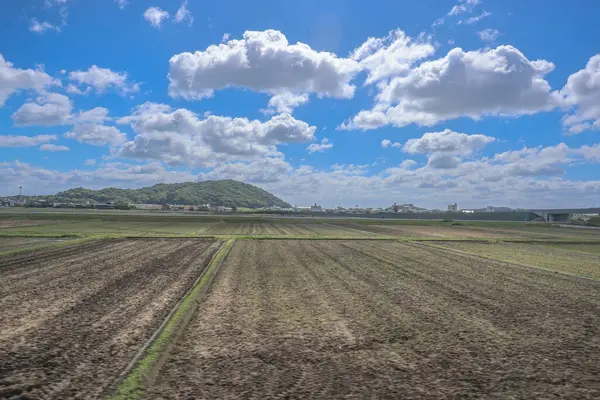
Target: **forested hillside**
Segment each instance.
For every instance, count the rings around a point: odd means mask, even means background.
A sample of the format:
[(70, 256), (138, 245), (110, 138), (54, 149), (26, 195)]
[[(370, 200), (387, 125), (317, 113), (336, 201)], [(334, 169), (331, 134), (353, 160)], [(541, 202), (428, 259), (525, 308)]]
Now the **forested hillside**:
[(121, 203), (175, 204), (192, 205), (205, 204), (253, 208), (271, 206), (290, 207), (290, 205), (272, 194), (256, 186), (233, 180), (218, 180), (216, 181), (192, 182), (169, 184), (158, 184), (153, 186), (136, 189), (107, 188), (99, 190), (93, 190), (82, 188), (76, 188), (60, 192), (53, 196), (48, 196), (48, 200), (63, 202), (104, 202), (113, 201)]

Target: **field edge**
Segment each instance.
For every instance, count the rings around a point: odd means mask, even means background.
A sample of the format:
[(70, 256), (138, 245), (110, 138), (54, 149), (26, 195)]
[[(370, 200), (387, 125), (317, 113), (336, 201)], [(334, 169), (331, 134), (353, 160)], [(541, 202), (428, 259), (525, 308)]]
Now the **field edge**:
[(130, 367), (126, 368), (115, 383), (116, 388), (113, 395), (106, 396), (107, 400), (133, 400), (142, 398), (146, 388), (151, 382), (164, 362), (171, 346), (190, 320), (200, 301), (219, 269), (234, 243), (236, 239), (228, 239), (215, 254), (212, 260), (182, 299), (175, 307), (148, 342), (131, 362)]

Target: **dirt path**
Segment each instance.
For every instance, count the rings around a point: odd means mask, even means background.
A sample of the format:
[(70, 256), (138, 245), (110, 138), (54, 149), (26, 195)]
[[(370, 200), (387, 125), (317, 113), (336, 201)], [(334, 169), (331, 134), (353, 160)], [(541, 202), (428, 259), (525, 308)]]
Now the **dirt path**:
[(219, 243), (207, 240), (193, 240), (138, 239), (91, 242), (83, 246), (31, 254), (27, 256), (0, 259), (0, 357), (0, 398), (20, 395), (22, 399), (40, 399), (101, 398), (106, 390), (204, 268), (218, 247)]
[(599, 398), (600, 392), (600, 286), (598, 282), (569, 279), (549, 273), (508, 266), (456, 254), (444, 254), (416, 245), (376, 241), (238, 241), (223, 265), (209, 295), (184, 333), (146, 397), (155, 399), (192, 398), (215, 399), (387, 398)]

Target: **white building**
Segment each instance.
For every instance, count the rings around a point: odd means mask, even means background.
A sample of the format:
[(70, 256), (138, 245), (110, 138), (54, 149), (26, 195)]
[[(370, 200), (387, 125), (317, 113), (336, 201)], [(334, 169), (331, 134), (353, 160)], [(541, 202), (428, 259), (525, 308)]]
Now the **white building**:
[(133, 205), (136, 209), (145, 210), (160, 210), (162, 207), (162, 205), (156, 204), (135, 204)]
[(311, 212), (323, 212), (322, 206), (315, 204), (310, 207)]

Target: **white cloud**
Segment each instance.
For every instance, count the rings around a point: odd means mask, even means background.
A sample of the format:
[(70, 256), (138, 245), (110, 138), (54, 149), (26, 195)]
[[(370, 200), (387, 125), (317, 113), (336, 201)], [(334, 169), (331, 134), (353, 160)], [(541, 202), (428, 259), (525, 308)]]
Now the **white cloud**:
[(97, 162), (95, 159), (86, 159), (84, 163), (85, 166), (95, 166)]
[(21, 183), (28, 194), (33, 187), (39, 193), (52, 193), (58, 190), (80, 186), (92, 188), (112, 187), (139, 187), (161, 182), (176, 182), (212, 179), (236, 179), (256, 184), (292, 203), (302, 205), (316, 202), (328, 206), (338, 205), (386, 206), (401, 198), (423, 207), (439, 207), (456, 201), (464, 208), (484, 206), (490, 204), (535, 208), (584, 207), (596, 204), (600, 191), (600, 180), (579, 181), (562, 178), (565, 167), (574, 163), (600, 163), (600, 145), (571, 148), (562, 143), (556, 146), (518, 149), (491, 156), (464, 162), (453, 168), (436, 168), (428, 164), (418, 168), (413, 160), (405, 160), (400, 164), (373, 175), (368, 174), (368, 165), (334, 165), (330, 168), (320, 169), (304, 165), (294, 168), (281, 157), (266, 157), (244, 162), (222, 163), (210, 171), (195, 176), (186, 171), (169, 171), (156, 161), (142, 166), (119, 163), (101, 164), (98, 169), (85, 171), (77, 170), (63, 172), (45, 169), (17, 161), (8, 161), (0, 164), (0, 195), (13, 194)]
[(35, 70), (29, 69), (22, 69), (14, 68), (12, 63), (5, 60), (2, 54), (0, 54), (0, 107), (3, 106), (7, 98), (12, 94), (21, 90), (34, 90), (39, 91), (50, 85), (59, 84), (59, 82), (54, 80), (50, 76), (40, 69)]
[(152, 26), (156, 28), (160, 28), (162, 21), (169, 18), (169, 13), (163, 10), (158, 7), (150, 7), (144, 12), (143, 16)]
[(495, 138), (480, 134), (474, 134), (470, 135), (463, 133), (458, 133), (446, 128), (445, 131), (425, 133), (421, 138), (415, 139), (409, 139), (405, 144), (403, 148), (404, 151), (412, 154), (442, 152), (453, 154), (468, 155), (477, 150), (481, 149), (487, 144), (495, 141)]
[(341, 125), (339, 129), (372, 129), (389, 124), (400, 127), (414, 123), (421, 126), (431, 126), (443, 121), (463, 117), (468, 117), (476, 120), (486, 116), (509, 116), (530, 115), (538, 112), (551, 110), (562, 103), (560, 95), (551, 89), (544, 76), (553, 70), (554, 64), (544, 60), (529, 61), (518, 49), (511, 46), (500, 46), (495, 49), (465, 52), (459, 48), (452, 49), (444, 58), (432, 61), (427, 61), (415, 68), (405, 77), (395, 77), (390, 82), (380, 84), (380, 92), (377, 97), (377, 102), (372, 110), (363, 110), (350, 121)]
[(484, 12), (477, 16), (471, 17), (466, 20), (465, 21), (466, 24), (473, 24), (478, 22), (485, 18), (486, 18), (492, 14), (491, 12), (485, 11)]
[(333, 143), (332, 142), (331, 144), (327, 138), (323, 138), (320, 143), (316, 143), (310, 144), (307, 148), (309, 154), (312, 154), (316, 152), (325, 152), (325, 151), (334, 147)]
[(225, 44), (212, 45), (203, 51), (177, 54), (170, 59), (169, 82), (169, 94), (174, 97), (182, 97), (188, 99), (200, 99), (212, 96), (215, 90), (231, 87), (245, 88), (274, 95), (289, 93), (300, 95), (304, 93), (314, 93), (320, 96), (339, 98), (353, 98), (355, 87), (349, 83), (361, 69), (357, 61), (336, 57), (333, 53), (315, 51), (304, 43), (289, 44), (284, 34), (275, 30), (266, 31), (246, 31), (241, 40), (231, 40)]
[(398, 142), (392, 142), (391, 140), (387, 139), (383, 139), (381, 142), (381, 147), (385, 149), (388, 148), (392, 147), (393, 148), (397, 148), (402, 147), (402, 144)]
[(52, 126), (91, 122), (96, 123), (100, 123), (110, 120), (108, 116), (108, 109), (101, 107), (96, 107), (92, 109), (78, 112), (74, 114), (72, 102), (67, 96), (56, 93), (48, 93), (46, 92), (37, 97), (35, 101), (31, 101), (24, 104), (11, 116), (15, 125), (20, 126)]
[(96, 107), (89, 110), (84, 111), (80, 111), (77, 115), (73, 117), (74, 122), (79, 123), (102, 123), (112, 119), (108, 117), (109, 111), (108, 109), (101, 107)]
[(91, 93), (92, 91), (92, 87), (88, 86), (83, 90), (82, 90), (75, 85), (73, 84), (68, 84), (67, 88), (66, 89), (67, 93), (71, 94), (80, 95), (87, 95)]
[(99, 93), (103, 93), (109, 88), (113, 88), (124, 94), (131, 93), (139, 91), (139, 84), (126, 81), (128, 77), (127, 72), (115, 72), (106, 68), (100, 68), (93, 64), (87, 71), (74, 71), (69, 74), (69, 78), (85, 88), (83, 91), (77, 87), (72, 85), (68, 86), (67, 91), (76, 94), (87, 94), (92, 89)]
[(393, 76), (403, 75), (409, 72), (413, 63), (429, 56), (433, 54), (435, 50), (434, 46), (426, 40), (428, 38), (421, 38), (415, 42), (400, 29), (390, 31), (386, 37), (380, 38), (370, 37), (359, 47), (352, 52), (351, 58), (360, 62), (361, 66), (368, 71), (368, 76), (366, 82), (368, 84)]
[(573, 108), (573, 112), (563, 118), (562, 122), (564, 127), (568, 129), (568, 133), (573, 134), (578, 134), (586, 130), (596, 130), (600, 129), (600, 53), (590, 58), (585, 68), (569, 76), (566, 85), (562, 88), (561, 93), (564, 97), (567, 105)]
[(44, 144), (40, 146), (40, 150), (42, 151), (57, 152), (70, 151), (69, 147), (61, 145), (49, 144)]
[(187, 20), (189, 25), (193, 25), (193, 17), (191, 13), (187, 7), (187, 0), (184, 0), (183, 2), (177, 11), (173, 21), (176, 23), (180, 23)]
[(281, 158), (277, 157), (267, 157), (262, 159), (247, 163), (240, 162), (236, 163), (230, 163), (222, 164), (207, 173), (202, 173), (198, 176), (198, 180), (231, 179), (239, 180), (245, 182), (259, 183), (274, 182), (278, 181), (293, 169), (288, 163)]
[(461, 160), (456, 156), (451, 154), (440, 152), (436, 152), (429, 157), (427, 165), (432, 168), (441, 169), (447, 169), (456, 168), (460, 164)]
[(230, 37), (230, 34), (228, 33), (224, 33), (222, 37), (221, 42), (224, 43), (228, 41), (229, 41)]
[(95, 124), (79, 124), (74, 126), (72, 130), (64, 134), (65, 137), (76, 140), (81, 143), (91, 144), (97, 146), (110, 145), (114, 146), (125, 142), (126, 138), (125, 134), (115, 127)]
[(480, 39), (484, 42), (495, 42), (498, 37), (499, 37), (500, 33), (497, 29), (492, 29), (488, 28), (481, 31), (478, 31), (477, 33)]
[(35, 146), (52, 141), (57, 139), (57, 135), (47, 135), (27, 136), (5, 135), (0, 135), (0, 147), (24, 147)]
[(120, 163), (105, 163), (93, 171), (83, 170), (60, 171), (46, 169), (19, 161), (10, 161), (0, 165), (0, 195), (9, 195), (14, 194), (14, 190), (18, 191), (18, 186), (22, 185), (25, 194), (49, 194), (75, 187), (84, 187), (92, 189), (97, 189), (109, 186), (130, 188), (146, 186), (158, 183), (169, 183), (194, 181), (196, 176), (184, 171), (170, 171), (166, 169), (159, 163), (155, 162), (142, 165), (135, 165)]
[(44, 126), (63, 125), (68, 124), (71, 118), (71, 114), (73, 107), (69, 98), (64, 95), (56, 93), (45, 93), (36, 98), (35, 102), (29, 102), (22, 105), (11, 117), (17, 126)]
[(456, 168), (461, 163), (461, 159), (457, 156), (467, 156), (482, 148), (487, 144), (495, 141), (495, 138), (479, 134), (467, 135), (469, 134), (459, 133), (447, 129), (440, 132), (435, 132), (425, 133), (421, 138), (408, 140), (404, 145), (403, 150), (408, 153), (415, 154), (429, 154), (428, 164), (431, 168), (442, 169)]
[(408, 169), (417, 164), (417, 162), (411, 159), (405, 159), (407, 160), (403, 160), (400, 165), (400, 168), (404, 169)]
[(260, 111), (267, 115), (278, 113), (287, 113), (291, 114), (295, 108), (309, 101), (309, 96), (307, 93), (299, 94), (298, 95), (288, 92), (280, 94), (271, 97), (268, 104), (269, 109), (261, 109)]
[(54, 31), (59, 32), (61, 31), (60, 27), (52, 24), (46, 21), (41, 22), (39, 21), (35, 18), (33, 18), (30, 23), (29, 30), (36, 33), (42, 34), (48, 31)]
[(119, 154), (123, 157), (150, 160), (160, 160), (172, 165), (205, 166), (212, 166), (225, 161), (250, 160), (263, 157), (280, 155), (275, 146), (282, 143), (300, 143), (313, 141), (316, 128), (294, 118), (288, 114), (277, 115), (265, 122), (243, 118), (231, 118), (211, 115), (205, 119), (199, 119), (197, 114), (185, 109), (171, 111), (169, 106), (151, 103), (146, 103), (134, 109), (131, 116), (119, 119), (117, 123), (131, 123), (132, 128), (137, 135), (133, 140), (124, 144)]
[(473, 8), (479, 4), (480, 4), (480, 0), (459, 0), (459, 4), (456, 5), (448, 12), (448, 16), (454, 16), (459, 15), (464, 13), (468, 13), (472, 12)]
[(128, 1), (126, 0), (114, 0), (122, 11), (128, 3)]

